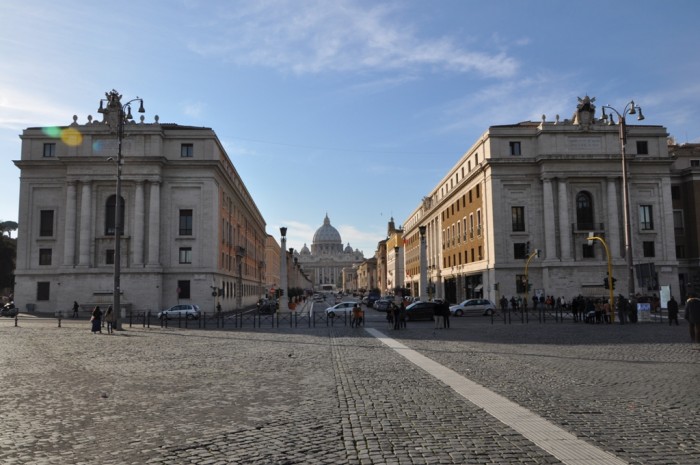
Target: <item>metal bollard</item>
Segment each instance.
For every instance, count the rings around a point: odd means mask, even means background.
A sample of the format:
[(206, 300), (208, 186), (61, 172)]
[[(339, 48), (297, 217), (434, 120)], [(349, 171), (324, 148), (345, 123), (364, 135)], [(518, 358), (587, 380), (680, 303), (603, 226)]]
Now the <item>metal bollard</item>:
[(58, 325), (59, 329), (61, 326), (62, 312), (60, 311), (57, 312)]
[(18, 315), (19, 314), (15, 315), (14, 319), (15, 323), (14, 326), (17, 327), (18, 325)]

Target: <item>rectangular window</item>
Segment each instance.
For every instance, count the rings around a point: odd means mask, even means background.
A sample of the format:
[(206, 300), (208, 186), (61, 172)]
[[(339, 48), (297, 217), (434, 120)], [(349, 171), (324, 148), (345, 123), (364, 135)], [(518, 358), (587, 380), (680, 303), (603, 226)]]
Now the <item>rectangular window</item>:
[(50, 282), (37, 282), (37, 301), (48, 301), (50, 298)]
[(700, 160), (690, 160), (690, 166), (693, 167), (700, 167)]
[(655, 245), (653, 241), (644, 241), (643, 244), (643, 256), (646, 257), (655, 257)]
[(682, 259), (686, 258), (685, 253), (685, 246), (683, 245), (676, 245), (676, 258), (678, 259)]
[(189, 209), (183, 209), (179, 211), (179, 235), (184, 236), (191, 236), (193, 233), (193, 210)]
[(481, 237), (482, 233), (482, 226), (481, 211), (480, 209), (476, 211), (477, 215), (477, 226), (476, 224), (477, 232), (477, 236), (480, 237)]
[(43, 237), (50, 237), (54, 235), (54, 210), (40, 210), (40, 230), (39, 235)]
[(192, 262), (192, 248), (190, 247), (181, 247), (179, 250), (179, 263), (182, 264), (191, 264)]
[(509, 141), (510, 151), (510, 155), (514, 156), (518, 156), (521, 155), (521, 143), (518, 141), (511, 141), (510, 143)]
[(525, 231), (525, 220), (524, 207), (521, 206), (511, 207), (512, 215), (512, 231), (516, 232), (520, 232)]
[(674, 228), (676, 232), (681, 232), (681, 234), (684, 230), (684, 222), (683, 211), (681, 210), (673, 210)]
[(56, 148), (56, 144), (54, 143), (44, 143), (43, 148), (43, 157), (55, 157)]
[(42, 248), (40, 249), (39, 250), (39, 265), (51, 265), (52, 259), (52, 249), (48, 248)]
[(672, 200), (679, 200), (681, 196), (680, 191), (680, 186), (672, 186), (671, 188)]
[(582, 247), (582, 257), (585, 258), (595, 258), (595, 252), (594, 245), (583, 244)]
[(113, 249), (107, 249), (105, 253), (105, 263), (108, 265), (114, 265), (115, 261), (115, 250)]
[(646, 141), (636, 141), (637, 154), (640, 155), (645, 155), (649, 154), (648, 147), (648, 142)]
[(185, 144), (181, 144), (181, 157), (193, 157), (193, 144), (187, 143), (183, 143)]
[(515, 243), (513, 244), (514, 248), (514, 253), (513, 258), (516, 259), (526, 259), (527, 257), (527, 244), (525, 243)]
[(179, 280), (177, 289), (178, 293), (178, 298), (181, 299), (190, 299), (190, 281), (188, 280)]
[(639, 209), (639, 213), (640, 229), (643, 230), (653, 230), (654, 228), (653, 222), (652, 205), (640, 205)]

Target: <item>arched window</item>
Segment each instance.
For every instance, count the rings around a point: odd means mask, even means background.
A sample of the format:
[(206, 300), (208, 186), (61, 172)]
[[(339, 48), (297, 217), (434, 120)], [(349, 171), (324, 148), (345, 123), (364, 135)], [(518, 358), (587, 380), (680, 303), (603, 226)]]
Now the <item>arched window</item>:
[[(106, 200), (105, 215), (105, 235), (115, 235), (115, 231), (116, 227), (115, 223), (116, 217), (115, 218), (116, 206), (116, 195), (112, 195)], [(120, 205), (120, 212), (119, 221), (121, 232), (125, 231), (124, 230), (124, 225), (125, 211), (124, 200), (125, 199), (121, 198)]]
[(576, 200), (576, 206), (577, 228), (579, 230), (595, 230), (593, 204), (590, 193), (584, 191), (577, 193)]

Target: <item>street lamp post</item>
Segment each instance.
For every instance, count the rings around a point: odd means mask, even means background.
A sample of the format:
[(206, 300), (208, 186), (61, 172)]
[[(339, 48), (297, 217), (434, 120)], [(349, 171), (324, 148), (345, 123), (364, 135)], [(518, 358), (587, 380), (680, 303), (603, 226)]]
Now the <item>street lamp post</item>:
[[(138, 97), (123, 104), (121, 102), (121, 95), (115, 89), (105, 94), (107, 99), (101, 99), (98, 112), (105, 115), (105, 121), (112, 127), (116, 126), (117, 130), (118, 150), (116, 163), (117, 167), (115, 208), (115, 223), (114, 274), (113, 297), (113, 311), (116, 316), (116, 320), (114, 324), (114, 329), (121, 330), (120, 282), (121, 276), (121, 244), (122, 216), (123, 208), (121, 196), (121, 180), (123, 159), (122, 152), (122, 143), (124, 136), (124, 127), (127, 122), (133, 119), (131, 112), (131, 103), (138, 101), (139, 105), (138, 113), (145, 113), (142, 99)], [(107, 102), (107, 109), (102, 105)]]
[(621, 112), (609, 105), (602, 106), (602, 117), (603, 121), (610, 125), (614, 125), (613, 114), (607, 115), (605, 112), (606, 108), (618, 116), (619, 136), (621, 147), (622, 173), (623, 191), (624, 215), (625, 254), (627, 270), (628, 292), (630, 300), (634, 297), (635, 291), (633, 261), (633, 254), (631, 240), (631, 225), (628, 175), (628, 165), (626, 157), (626, 145), (627, 141), (626, 128), (626, 115), (637, 115), (637, 121), (645, 120), (640, 106), (635, 105), (634, 101), (630, 101)]
[(603, 238), (597, 236), (596, 237), (592, 231), (587, 238), (588, 242), (588, 245), (592, 245), (594, 240), (601, 242), (605, 250), (607, 259), (607, 269), (608, 277), (607, 277), (609, 292), (609, 304), (611, 308), (610, 315), (612, 324), (614, 321), (614, 304), (614, 280), (612, 272), (612, 266), (611, 257), (608, 246)]
[(287, 260), (286, 239), (287, 227), (280, 227), (281, 241), (281, 248), (280, 253), (281, 257), (280, 264), (280, 291), (281, 295), (279, 301), (279, 313), (289, 312), (287, 292), (288, 294)]
[(428, 284), (427, 275), (427, 256), (426, 233), (426, 226), (424, 225), (419, 226), (420, 237), (419, 262), (420, 266), (419, 289), (420, 300), (425, 302), (428, 298), (427, 289)]

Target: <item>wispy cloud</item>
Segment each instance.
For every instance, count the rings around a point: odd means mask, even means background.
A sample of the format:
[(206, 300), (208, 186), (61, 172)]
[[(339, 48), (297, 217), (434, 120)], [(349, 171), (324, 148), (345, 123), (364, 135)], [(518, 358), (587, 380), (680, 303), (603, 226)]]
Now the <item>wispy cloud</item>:
[(456, 44), (456, 39), (448, 37), (424, 38), (409, 24), (402, 22), (398, 5), (382, 4), (364, 8), (353, 2), (333, 1), (298, 2), (289, 0), (270, 0), (243, 6), (237, 4), (219, 15), (221, 19), (218, 24), (207, 24), (206, 28), (210, 31), (206, 41), (191, 41), (189, 47), (195, 52), (204, 55), (217, 55), (235, 63), (276, 68), (298, 74), (329, 72), (350, 72), (404, 70), (423, 68), (444, 72), (473, 73), (488, 77), (511, 77), (518, 68), (518, 62), (504, 52), (491, 53), (483, 50), (465, 48)]

